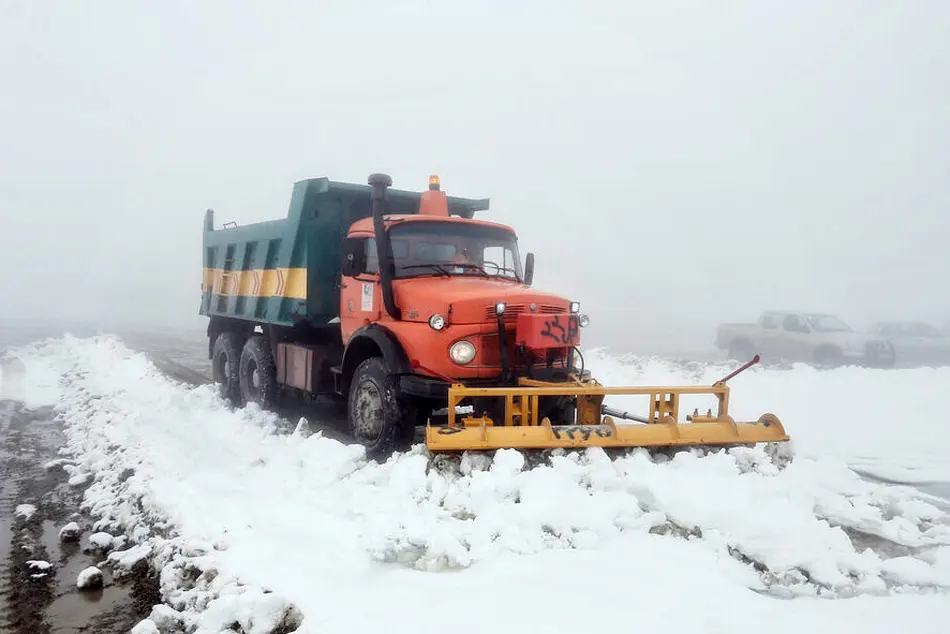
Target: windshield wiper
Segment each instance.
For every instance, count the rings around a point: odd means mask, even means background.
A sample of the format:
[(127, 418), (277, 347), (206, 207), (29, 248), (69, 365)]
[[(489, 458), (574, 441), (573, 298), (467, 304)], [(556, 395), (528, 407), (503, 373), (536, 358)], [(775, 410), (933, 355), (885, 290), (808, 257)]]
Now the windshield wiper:
[(456, 264), (454, 263), (448, 266), (453, 267), (457, 267), (469, 269), (473, 269), (480, 272), (487, 277), (491, 277), (490, 275), (481, 265), (465, 263), (460, 263)]
[(426, 267), (433, 268), (441, 274), (447, 277), (451, 277), (451, 274), (447, 271), (440, 265), (436, 263), (429, 263), (425, 264), (422, 264), (405, 266), (399, 267), (404, 270), (418, 268), (422, 268)]

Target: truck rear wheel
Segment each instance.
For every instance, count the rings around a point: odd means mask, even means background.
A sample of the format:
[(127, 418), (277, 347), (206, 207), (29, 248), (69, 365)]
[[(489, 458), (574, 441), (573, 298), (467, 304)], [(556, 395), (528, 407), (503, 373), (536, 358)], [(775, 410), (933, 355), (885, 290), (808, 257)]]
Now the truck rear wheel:
[(246, 403), (254, 402), (264, 409), (273, 408), (276, 404), (278, 389), (275, 363), (267, 342), (263, 336), (253, 336), (245, 343), (240, 360), (239, 377), (241, 395)]
[(241, 352), (239, 338), (234, 332), (222, 332), (216, 338), (213, 348), (212, 370), (213, 380), (217, 386), (220, 394), (224, 399), (234, 404), (240, 404), (241, 394), (239, 380), (239, 367)]
[(365, 447), (367, 458), (383, 460), (394, 452), (408, 449), (411, 444), (415, 421), (408, 418), (411, 409), (405, 405), (400, 397), (397, 378), (390, 374), (382, 357), (372, 357), (359, 364), (350, 383), (348, 398), (348, 419), (352, 437)]

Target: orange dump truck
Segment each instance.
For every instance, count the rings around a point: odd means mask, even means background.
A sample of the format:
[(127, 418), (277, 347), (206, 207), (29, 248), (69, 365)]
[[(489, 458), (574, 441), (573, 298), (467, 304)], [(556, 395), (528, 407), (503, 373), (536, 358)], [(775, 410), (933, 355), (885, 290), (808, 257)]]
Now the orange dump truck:
[[(769, 413), (750, 423), (736, 423), (728, 414), (728, 387), (724, 381), (711, 386), (655, 387), (604, 387), (591, 378), (579, 350), (580, 332), (590, 322), (577, 301), (532, 288), (534, 257), (530, 252), (522, 263), (515, 231), (509, 226), (474, 218), (476, 212), (487, 210), (489, 200), (448, 197), (433, 176), (425, 192), (395, 190), (388, 175), (372, 174), (366, 186), (317, 178), (295, 183), (287, 218), (215, 230), (213, 211), (206, 212), (203, 240), (204, 271), (200, 314), (208, 317), (209, 358), (222, 395), (238, 404), (251, 401), (273, 408), (287, 391), (346, 399), (350, 434), (376, 459), (410, 446), (418, 425), (425, 425), (425, 442), (430, 451), (681, 445), (725, 445), (788, 440), (781, 423)], [(709, 394), (718, 400), (717, 408), (679, 422), (679, 398), (685, 394)], [(641, 395), (647, 399), (646, 414), (637, 416), (605, 407), (603, 400), (609, 394)], [(437, 425), (431, 413), (442, 410), (448, 413)]]

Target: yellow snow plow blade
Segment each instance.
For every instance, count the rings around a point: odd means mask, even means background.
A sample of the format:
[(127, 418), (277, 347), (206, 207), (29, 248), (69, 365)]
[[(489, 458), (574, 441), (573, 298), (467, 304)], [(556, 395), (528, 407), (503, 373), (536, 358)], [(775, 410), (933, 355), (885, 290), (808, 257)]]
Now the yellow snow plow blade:
[[(783, 426), (776, 416), (765, 413), (754, 422), (735, 422), (728, 413), (729, 388), (723, 380), (711, 386), (658, 387), (605, 387), (592, 380), (556, 383), (519, 379), (519, 386), (482, 388), (452, 384), (448, 391), (448, 424), (444, 426), (426, 425), (426, 446), (431, 451), (490, 450), (504, 448), (528, 449), (596, 447), (638, 447), (736, 445), (789, 441)], [(576, 418), (568, 424), (538, 418), (540, 397), (576, 396)], [(458, 416), (455, 409), (465, 398), (504, 398), (504, 420), (496, 421), (485, 415)], [(602, 406), (607, 395), (640, 395), (649, 397), (649, 413), (645, 416), (633, 415)], [(678, 422), (681, 397), (691, 395), (711, 395), (719, 401), (716, 414), (709, 409), (704, 415), (695, 410), (683, 423)], [(614, 418), (633, 420), (638, 422), (618, 424)]]

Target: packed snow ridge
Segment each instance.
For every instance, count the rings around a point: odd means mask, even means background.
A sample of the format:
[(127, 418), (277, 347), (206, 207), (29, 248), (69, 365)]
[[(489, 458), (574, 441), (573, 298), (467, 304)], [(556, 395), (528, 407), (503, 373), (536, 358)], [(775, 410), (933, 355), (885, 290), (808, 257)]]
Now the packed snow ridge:
[[(705, 453), (689, 451), (662, 458), (637, 449), (612, 460), (601, 449), (555, 453), (543, 463), (527, 465), (521, 452), (506, 449), (490, 455), (467, 454), (460, 460), (434, 459), (420, 446), (380, 464), (366, 461), (361, 447), (341, 444), (255, 408), (230, 410), (208, 386), (190, 388), (172, 381), (114, 337), (66, 338), (15, 350), (19, 370), (2, 389), (34, 407), (51, 403), (64, 423), (67, 438), (62, 469), (94, 478), (84, 501), (104, 545), (122, 537), (108, 558), (122, 569), (147, 559), (160, 569), (164, 601), (137, 630), (143, 632), (172, 621), (191, 631), (374, 631), (396, 621), (404, 631), (437, 632), (450, 620), (457, 631), (577, 630), (628, 622), (631, 599), (640, 604), (640, 629), (666, 631), (716, 619), (737, 630), (759, 630), (764, 617), (779, 631), (852, 628), (860, 621), (863, 631), (889, 631), (898, 626), (936, 632), (950, 616), (950, 504), (909, 486), (888, 485), (861, 477), (854, 469), (911, 482), (949, 474), (948, 431), (937, 386), (950, 383), (950, 371), (812, 370), (801, 366), (785, 372), (754, 368), (733, 382), (732, 414), (741, 421), (774, 411), (795, 440), (793, 446), (745, 448)], [(601, 351), (588, 351), (587, 363), (603, 383), (707, 384), (729, 371), (724, 367), (683, 368), (658, 360), (618, 360)], [(895, 434), (892, 399), (926, 408), (915, 417), (914, 434)], [(805, 597), (856, 597), (847, 602), (777, 602), (766, 594)], [(484, 604), (493, 607), (466, 623), (457, 618)], [(610, 401), (620, 407), (636, 410), (639, 400)], [(583, 602), (597, 596), (596, 616)]]

